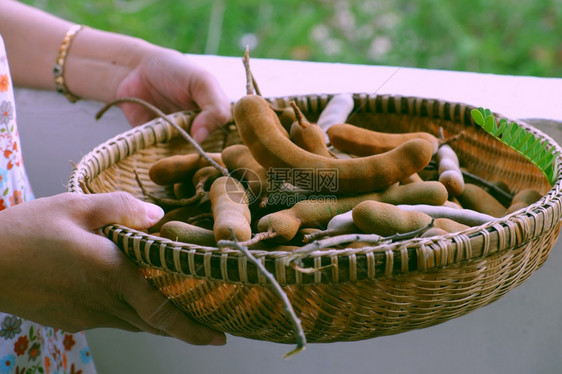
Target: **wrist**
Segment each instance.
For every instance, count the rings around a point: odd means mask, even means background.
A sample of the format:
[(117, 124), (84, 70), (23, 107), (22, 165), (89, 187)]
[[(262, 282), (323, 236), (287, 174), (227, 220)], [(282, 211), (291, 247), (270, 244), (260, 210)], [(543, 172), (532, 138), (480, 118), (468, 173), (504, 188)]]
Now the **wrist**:
[(157, 47), (141, 39), (137, 38), (89, 28), (85, 28), (74, 38), (72, 48), (66, 58), (65, 71), (65, 83), (69, 92), (79, 97), (104, 102), (109, 102), (115, 99), (115, 93), (120, 82), (132, 71)]

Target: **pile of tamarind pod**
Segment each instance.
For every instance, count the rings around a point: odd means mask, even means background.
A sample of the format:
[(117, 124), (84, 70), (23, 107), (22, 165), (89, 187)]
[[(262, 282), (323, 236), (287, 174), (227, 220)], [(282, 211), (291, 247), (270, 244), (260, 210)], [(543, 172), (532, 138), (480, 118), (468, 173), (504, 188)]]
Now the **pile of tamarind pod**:
[[(532, 190), (518, 191), (515, 195), (504, 186), (488, 181), (476, 183), (465, 180), (461, 164), (454, 150), (454, 142), (462, 142), (462, 136), (446, 140), (427, 132), (393, 133), (380, 132), (352, 125), (353, 98), (346, 94), (334, 95), (314, 122), (309, 121), (294, 101), (288, 108), (278, 108), (258, 94), (248, 94), (233, 104), (233, 118), (242, 143), (225, 147), (220, 153), (175, 155), (158, 161), (149, 169), (149, 178), (156, 184), (173, 188), (175, 199), (154, 200), (168, 210), (162, 221), (149, 230), (171, 240), (204, 246), (217, 246), (223, 240), (234, 240), (255, 248), (278, 249), (292, 249), (316, 239), (352, 233), (368, 233), (390, 238), (398, 234), (416, 233), (422, 237), (457, 232), (492, 221), (532, 204), (541, 198), (541, 194)], [(227, 174), (209, 162), (209, 158), (227, 170)], [(495, 197), (496, 191), (502, 191), (504, 199)]]

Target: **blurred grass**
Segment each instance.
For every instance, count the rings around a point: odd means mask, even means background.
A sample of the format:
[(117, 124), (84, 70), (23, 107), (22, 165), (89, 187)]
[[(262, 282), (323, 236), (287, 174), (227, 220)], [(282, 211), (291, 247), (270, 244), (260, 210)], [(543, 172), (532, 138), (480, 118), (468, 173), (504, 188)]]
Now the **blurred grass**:
[(152, 42), (188, 53), (242, 56), (246, 45), (250, 45), (252, 57), (402, 66), (502, 74), (562, 77), (562, 0), (470, 0), (449, 1), (445, 0), (368, 0), (346, 1), (338, 0), (282, 1), (248, 0), (202, 0), (196, 1), (154, 0), (98, 0), (89, 2), (77, 0), (22, 0), (28, 3), (73, 21), (106, 30), (137, 36)]

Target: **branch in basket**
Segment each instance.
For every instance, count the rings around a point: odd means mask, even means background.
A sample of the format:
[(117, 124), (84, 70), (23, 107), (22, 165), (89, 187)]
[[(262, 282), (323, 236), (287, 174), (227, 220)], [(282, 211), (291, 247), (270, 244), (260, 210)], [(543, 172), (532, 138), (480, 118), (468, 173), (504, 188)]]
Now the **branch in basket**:
[(134, 103), (139, 104), (151, 111), (161, 118), (177, 130), (179, 134), (193, 146), (201, 156), (207, 160), (209, 164), (217, 168), (224, 176), (229, 176), (228, 170), (209, 157), (203, 148), (190, 136), (188, 132), (172, 121), (159, 109), (153, 105), (141, 99), (133, 97), (122, 97), (124, 98), (119, 98), (107, 104), (96, 114), (95, 118), (99, 120), (109, 108), (115, 105), (128, 102), (129, 103)]
[(359, 242), (377, 245), (386, 242), (393, 242), (411, 239), (416, 237), (422, 234), (430, 228), (433, 227), (434, 219), (432, 219), (430, 223), (425, 227), (405, 233), (399, 233), (389, 236), (384, 237), (376, 234), (349, 234), (339, 235), (320, 240), (316, 240), (292, 252), (291, 256), (289, 258), (289, 264), (315, 251), (323, 249), (337, 247), (343, 244), (347, 244), (353, 242)]
[(234, 234), (232, 231), (233, 241), (220, 240), (221, 245), (227, 245), (241, 251), (248, 259), (251, 263), (255, 265), (260, 272), (264, 275), (269, 282), (274, 292), (282, 301), (284, 308), (295, 328), (297, 344), (295, 349), (285, 354), (283, 358), (287, 358), (305, 349), (306, 345), (306, 337), (299, 318), (294, 311), (290, 301), (280, 285), (279, 284), (276, 279), (265, 267), (260, 261), (253, 256), (247, 247), (243, 245), (234, 238)]
[[(500, 202), (505, 205), (510, 203), (513, 197), (512, 195), (501, 188), (495, 185), (487, 180), (469, 172), (465, 169), (461, 169), (462, 174), (466, 182), (474, 183), (486, 189)], [(431, 160), (426, 168), (429, 170), (433, 170), (437, 169), (437, 165), (435, 161)]]
[[(258, 243), (262, 241), (263, 240), (270, 239), (275, 237), (279, 234), (278, 233), (270, 231), (266, 232), (258, 233), (251, 239), (243, 242), (239, 242), (240, 245), (247, 247)], [(216, 244), (220, 247), (222, 243), (222, 241), (218, 241), (220, 242)]]
[(213, 214), (209, 212), (210, 213), (202, 213), (198, 215), (193, 216), (186, 219), (186, 222), (189, 223), (194, 224), (199, 223), (203, 221), (212, 221), (213, 219)]
[(141, 181), (136, 168), (134, 170), (135, 178), (140, 189), (143, 195), (147, 197), (151, 200), (158, 205), (162, 206), (167, 205), (165, 206), (180, 207), (194, 204), (201, 201), (206, 195), (204, 192), (198, 192), (193, 196), (189, 198), (179, 199), (168, 198), (164, 198), (158, 197), (147, 192), (142, 182)]
[(250, 48), (246, 47), (244, 55), (243, 62), (246, 74), (246, 91), (247, 95), (255, 94), (255, 90), (256, 86), (254, 82), (253, 76), (250, 69), (249, 54), (249, 49)]

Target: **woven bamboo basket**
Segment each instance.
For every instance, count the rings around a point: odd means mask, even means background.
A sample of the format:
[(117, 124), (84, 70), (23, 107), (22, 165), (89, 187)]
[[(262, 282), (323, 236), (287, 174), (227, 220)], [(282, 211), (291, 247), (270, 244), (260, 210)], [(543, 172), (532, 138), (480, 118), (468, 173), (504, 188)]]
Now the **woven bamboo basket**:
[[(463, 168), (484, 179), (504, 181), (513, 192), (531, 187), (540, 191), (544, 196), (529, 207), (497, 220), (453, 234), (428, 238), (416, 238), (394, 243), (357, 248), (336, 247), (308, 253), (299, 260), (300, 267), (317, 270), (305, 273), (289, 264), (294, 252), (283, 250), (252, 250), (253, 256), (261, 261), (282, 288), (300, 321), (308, 342), (353, 341), (400, 333), (435, 325), (460, 316), (493, 302), (524, 281), (545, 262), (558, 237), (562, 212), (559, 171), (554, 186), (550, 185), (541, 171), (516, 152), (485, 133), (471, 118), (469, 105), (425, 98), (364, 94), (354, 94), (355, 110), (347, 122), (376, 130), (392, 132), (427, 131), (437, 135), (441, 127), (445, 137), (464, 132), (463, 140), (452, 144)], [(287, 316), (282, 302), (261, 272), (236, 248), (205, 247), (175, 242), (119, 225), (106, 226), (104, 232), (132, 261), (136, 262), (150, 282), (191, 318), (215, 329), (246, 338), (284, 343), (295, 343), (295, 328)], [(156, 160), (173, 154), (194, 152), (194, 148), (184, 140), (172, 126), (160, 118), (116, 136), (95, 148), (78, 163), (69, 180), (68, 190), (76, 193), (124, 191), (146, 200), (135, 178), (135, 169), (147, 192), (159, 196), (172, 196), (172, 189), (155, 185), (147, 176), (148, 169)], [(314, 121), (332, 95), (308, 95), (268, 99), (282, 108), (294, 99), (309, 120)], [(202, 145), (207, 152), (218, 152), (228, 145), (241, 142), (234, 123), (212, 133)], [(167, 117), (187, 130), (196, 114), (188, 112), (180, 112)], [(545, 140), (558, 152), (560, 147), (545, 134), (525, 123), (516, 121), (522, 128)], [(90, 191), (83, 191), (83, 180), (89, 180)]]

